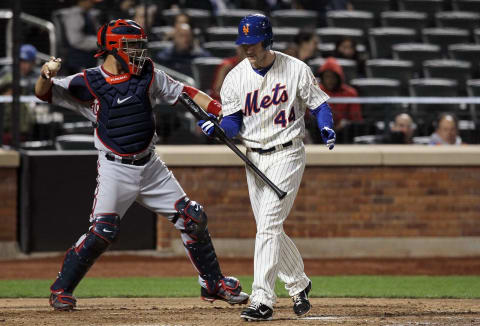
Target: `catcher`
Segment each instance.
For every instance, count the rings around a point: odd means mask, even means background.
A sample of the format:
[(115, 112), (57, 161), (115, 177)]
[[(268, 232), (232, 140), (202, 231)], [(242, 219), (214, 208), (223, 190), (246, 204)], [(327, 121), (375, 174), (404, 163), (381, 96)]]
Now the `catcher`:
[(98, 150), (98, 174), (89, 229), (66, 253), (60, 272), (51, 287), (50, 304), (55, 310), (71, 310), (77, 305), (73, 293), (76, 287), (97, 259), (117, 238), (121, 228), (121, 220), (129, 206), (135, 201), (157, 213), (164, 215), (180, 232), (187, 254), (198, 272), (202, 298), (207, 301), (222, 300), (232, 304), (242, 304), (248, 301), (248, 295), (241, 291), (241, 285), (236, 278), (223, 276), (207, 227), (207, 215), (200, 204), (188, 198), (172, 173), (155, 153), (154, 146), (156, 141), (155, 122), (151, 107), (156, 97), (174, 105), (182, 92), (188, 93), (196, 103), (211, 113), (219, 114), (221, 106), (204, 93), (171, 78), (162, 71), (155, 69), (151, 60), (147, 56), (147, 39), (143, 28), (132, 20), (116, 19), (102, 26), (97, 32), (98, 51), (95, 56), (104, 58), (104, 64), (64, 78), (54, 78), (60, 66), (60, 60), (53, 58), (43, 66), (35, 87), (35, 94), (42, 100), (77, 111), (91, 121), (95, 128), (95, 145)]

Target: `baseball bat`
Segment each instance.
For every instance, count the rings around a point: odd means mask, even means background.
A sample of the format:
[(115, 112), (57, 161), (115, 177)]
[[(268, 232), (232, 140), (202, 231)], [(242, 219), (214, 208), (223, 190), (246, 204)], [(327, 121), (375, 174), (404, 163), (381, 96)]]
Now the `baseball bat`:
[(193, 114), (196, 119), (201, 120), (208, 120), (212, 121), (215, 127), (214, 131), (214, 135), (222, 142), (226, 145), (238, 156), (246, 163), (248, 167), (252, 169), (257, 176), (258, 176), (275, 192), (279, 199), (283, 199), (287, 193), (278, 188), (263, 172), (259, 170), (253, 162), (241, 152), (238, 148), (226, 135), (216, 119), (214, 120), (199, 106), (193, 101), (187, 93), (183, 92), (179, 97), (180, 102)]

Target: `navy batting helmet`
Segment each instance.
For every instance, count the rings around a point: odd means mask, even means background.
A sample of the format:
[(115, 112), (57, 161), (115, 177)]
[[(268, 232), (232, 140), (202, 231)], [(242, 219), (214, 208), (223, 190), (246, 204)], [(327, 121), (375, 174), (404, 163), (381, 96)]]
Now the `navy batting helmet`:
[(265, 48), (269, 48), (273, 43), (273, 36), (272, 27), (269, 19), (265, 15), (259, 14), (249, 15), (242, 18), (238, 27), (238, 36), (236, 42), (237, 45), (248, 44), (255, 44), (261, 42)]

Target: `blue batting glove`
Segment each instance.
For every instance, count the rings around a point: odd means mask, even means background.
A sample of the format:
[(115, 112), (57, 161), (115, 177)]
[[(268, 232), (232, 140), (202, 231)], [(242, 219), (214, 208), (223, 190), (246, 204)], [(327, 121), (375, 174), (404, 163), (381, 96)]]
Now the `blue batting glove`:
[(334, 147), (336, 139), (336, 135), (335, 131), (328, 127), (323, 127), (321, 130), (321, 135), (324, 142), (329, 149), (330, 150), (332, 150)]
[[(212, 138), (214, 131), (215, 128), (212, 120), (199, 120), (197, 123), (198, 126), (200, 126), (204, 134)], [(208, 114), (211, 119), (216, 119), (216, 115), (210, 113)]]

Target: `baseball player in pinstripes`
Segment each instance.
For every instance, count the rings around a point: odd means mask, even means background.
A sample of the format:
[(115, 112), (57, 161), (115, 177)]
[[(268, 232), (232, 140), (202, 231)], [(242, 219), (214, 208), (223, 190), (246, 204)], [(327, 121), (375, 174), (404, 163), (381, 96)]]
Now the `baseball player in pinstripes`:
[(147, 40), (143, 28), (132, 20), (118, 19), (102, 26), (98, 31), (97, 37), (99, 49), (96, 56), (105, 58), (103, 65), (62, 79), (54, 78), (59, 67), (59, 62), (53, 59), (44, 65), (35, 87), (36, 94), (40, 99), (75, 110), (91, 121), (95, 127), (95, 146), (99, 150), (97, 186), (90, 220), (91, 226), (67, 252), (57, 278), (51, 287), (50, 304), (55, 310), (71, 310), (77, 305), (73, 291), (100, 255), (106, 251), (119, 234), (121, 220), (129, 206), (135, 201), (150, 209), (167, 217), (180, 232), (187, 254), (198, 272), (202, 298), (207, 301), (222, 300), (232, 304), (239, 304), (248, 302), (248, 294), (241, 292), (240, 282), (235, 277), (226, 277), (222, 274), (207, 227), (207, 217), (201, 205), (189, 199), (171, 172), (155, 153), (154, 146), (156, 141), (155, 122), (151, 107), (157, 97), (171, 104), (175, 104), (180, 94), (185, 91), (201, 106), (209, 112), (218, 113), (221, 109), (218, 102), (192, 87), (184, 85), (156, 69), (146, 53)]
[[(252, 288), (251, 303), (240, 315), (246, 320), (271, 320), (273, 313), (273, 306), (276, 300), (274, 288), (277, 275), (283, 282), (294, 302), (293, 309), (297, 316), (305, 315), (310, 309), (308, 294), (311, 289), (311, 282), (304, 272), (303, 261), (295, 245), (283, 230), (283, 224), (291, 209), (300, 185), (305, 165), (305, 152), (302, 140), (305, 132), (304, 115), (307, 108), (315, 116), (324, 141), (329, 149), (333, 149), (335, 142), (335, 133), (332, 129), (333, 122), (330, 108), (326, 102), (328, 96), (320, 89), (316, 80), (309, 67), (301, 61), (287, 55), (271, 50), (273, 39), (271, 24), (266, 16), (257, 14), (244, 17), (239, 24), (236, 44), (241, 45), (247, 57), (229, 72), (222, 86), (221, 94), (223, 118), (220, 125), (228, 137), (239, 136), (247, 148), (247, 157), (281, 189), (288, 193), (284, 200), (279, 200), (273, 191), (248, 168), (246, 170), (249, 194), (257, 226), (254, 259), (254, 280)], [(210, 120), (200, 120), (199, 124), (207, 135), (211, 136), (215, 128)]]

